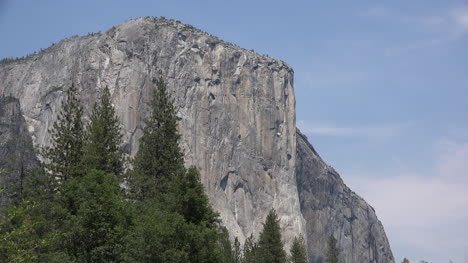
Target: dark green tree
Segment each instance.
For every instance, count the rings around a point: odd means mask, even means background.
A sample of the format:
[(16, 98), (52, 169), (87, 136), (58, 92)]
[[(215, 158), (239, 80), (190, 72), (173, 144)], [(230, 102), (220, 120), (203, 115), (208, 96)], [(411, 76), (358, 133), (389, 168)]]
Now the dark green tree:
[(189, 227), (182, 215), (169, 211), (160, 203), (151, 201), (145, 201), (140, 213), (136, 219), (135, 224), (126, 239), (125, 244), (126, 262), (167, 262), (172, 263), (181, 262), (190, 262), (188, 240)]
[(291, 254), (289, 262), (292, 263), (306, 263), (308, 262), (307, 257), (307, 253), (305, 245), (305, 242), (302, 236), (298, 237), (300, 238), (296, 237), (294, 238), (293, 243), (290, 250), (290, 254)]
[(90, 170), (84, 176), (72, 179), (66, 182), (63, 187), (63, 192), (60, 197), (60, 201), (67, 210), (68, 214), (67, 218), (64, 220), (62, 229), (63, 237), (61, 249), (78, 262), (122, 262), (124, 255), (124, 247), (122, 244), (124, 239), (132, 225), (134, 212), (130, 203), (126, 201), (123, 191), (120, 187), (117, 179), (114, 174), (109, 174), (102, 171)]
[(87, 127), (85, 139), (83, 162), (87, 169), (94, 169), (114, 174), (119, 177), (123, 171), (123, 152), (121, 147), (122, 141), (122, 135), (120, 131), (120, 122), (111, 101), (110, 90), (106, 87), (104, 90), (99, 102), (94, 105), (93, 111), (90, 117), (90, 122)]
[(259, 262), (272, 263), (286, 263), (286, 253), (283, 248), (283, 244), (281, 235), (281, 231), (278, 218), (275, 210), (273, 208), (267, 216), (265, 223), (263, 225), (263, 229), (260, 235), (258, 243)]
[(72, 85), (67, 92), (66, 100), (63, 102), (62, 109), (57, 118), (57, 120), (49, 132), (51, 136), (51, 146), (45, 148), (44, 155), (47, 161), (45, 167), (49, 174), (60, 181), (65, 181), (72, 178), (77, 177), (83, 174), (83, 167), (82, 163), (83, 151), (83, 139), (84, 133), (82, 119), (82, 107), (81, 107), (76, 88)]
[(326, 262), (329, 263), (338, 263), (339, 261), (339, 251), (336, 245), (337, 244), (337, 240), (335, 239), (333, 235), (330, 235), (328, 241), (328, 248), (326, 256)]
[(177, 111), (174, 105), (174, 101), (168, 92), (166, 84), (161, 77), (157, 83), (157, 88), (149, 105), (150, 109), (149, 116), (145, 121), (145, 126), (143, 130), (143, 134), (140, 140), (140, 144), (139, 149), (133, 161), (133, 170), (129, 175), (128, 179), (131, 191), (137, 199), (142, 200), (156, 197), (158, 193), (165, 192), (169, 181), (177, 175), (185, 173), (183, 154), (179, 146), (181, 136), (177, 129), (178, 118), (176, 115)]
[(204, 191), (204, 187), (200, 180), (200, 175), (198, 169), (191, 167), (185, 173), (181, 173), (172, 179), (168, 187), (169, 191), (164, 196), (166, 205), (174, 212), (181, 214), (187, 222), (197, 225), (201, 225), (202, 224), (210, 228), (216, 228), (219, 222), (218, 214), (214, 212), (209, 203), (209, 201)]

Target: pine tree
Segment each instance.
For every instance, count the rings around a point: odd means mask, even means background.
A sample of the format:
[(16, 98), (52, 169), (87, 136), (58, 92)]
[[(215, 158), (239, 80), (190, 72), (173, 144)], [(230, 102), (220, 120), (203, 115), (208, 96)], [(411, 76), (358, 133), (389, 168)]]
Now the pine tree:
[(177, 175), (169, 185), (169, 192), (165, 194), (165, 201), (171, 210), (180, 214), (184, 217), (187, 222), (198, 225), (203, 224), (211, 228), (216, 227), (216, 224), (219, 223), (218, 214), (214, 212), (209, 203), (209, 201), (204, 191), (204, 187), (200, 181), (200, 176), (199, 171), (193, 167), (188, 169), (186, 173)]
[(62, 104), (62, 109), (57, 118), (57, 120), (49, 132), (51, 136), (51, 146), (46, 148), (45, 147), (44, 156), (47, 160), (46, 169), (49, 174), (61, 181), (65, 181), (72, 178), (77, 177), (83, 174), (82, 158), (83, 156), (83, 138), (84, 134), (82, 120), (82, 108), (78, 97), (76, 88), (72, 85), (68, 91), (66, 101)]
[(326, 258), (326, 263), (338, 263), (339, 261), (339, 251), (336, 245), (337, 243), (337, 241), (332, 234), (329, 238), (328, 241), (328, 248)]
[(150, 115), (145, 121), (145, 126), (143, 130), (143, 135), (140, 139), (140, 144), (139, 149), (133, 161), (133, 170), (129, 175), (128, 181), (129, 181), (131, 190), (137, 199), (142, 200), (156, 197), (158, 192), (165, 192), (168, 182), (177, 175), (185, 172), (184, 165), (183, 154), (179, 146), (181, 136), (177, 129), (177, 123), (178, 119), (174, 102), (167, 89), (166, 84), (161, 77), (157, 83), (157, 89), (150, 103)]
[(93, 169), (103, 171), (107, 173), (111, 173), (119, 177), (122, 173), (123, 167), (123, 152), (121, 147), (122, 141), (122, 135), (120, 132), (120, 123), (114, 108), (111, 102), (110, 90), (106, 87), (104, 90), (99, 102), (95, 104), (86, 133), (86, 139), (84, 147), (84, 154), (83, 158), (84, 164), (88, 170)]
[(269, 213), (264, 224), (263, 225), (263, 229), (260, 235), (258, 243), (259, 248), (259, 262), (272, 263), (286, 263), (286, 254), (283, 248), (283, 244), (281, 235), (281, 231), (278, 218), (275, 210), (273, 208)]
[(306, 263), (308, 262), (307, 258), (307, 254), (304, 240), (302, 236), (298, 237), (300, 238), (296, 237), (294, 239), (290, 251), (291, 256), (290, 257), (290, 263)]

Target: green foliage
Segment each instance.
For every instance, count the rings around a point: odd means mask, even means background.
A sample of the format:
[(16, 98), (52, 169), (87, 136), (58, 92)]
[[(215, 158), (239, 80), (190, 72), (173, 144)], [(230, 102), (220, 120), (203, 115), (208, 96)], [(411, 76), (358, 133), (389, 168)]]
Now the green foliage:
[(85, 176), (72, 179), (67, 181), (63, 188), (63, 192), (60, 197), (60, 201), (68, 212), (68, 216), (64, 223), (67, 228), (63, 230), (64, 236), (63, 245), (63, 249), (80, 262), (112, 262), (121, 261), (124, 249), (122, 242), (132, 224), (133, 216), (133, 210), (130, 203), (125, 200), (123, 190), (120, 188), (119, 183), (113, 174), (108, 174), (102, 171), (90, 170)]
[[(177, 119), (175, 107), (164, 82), (160, 78), (157, 91), (150, 104), (150, 112), (140, 143), (140, 149), (133, 162), (134, 171), (129, 172), (128, 179), (132, 199), (128, 200), (119, 185), (123, 170), (120, 132), (118, 119), (110, 102), (109, 90), (105, 89), (100, 101), (94, 108), (86, 133), (83, 132), (82, 111), (75, 87), (71, 87), (58, 118), (51, 131), (52, 145), (44, 150), (44, 156), (48, 161), (44, 168), (25, 178), (23, 201), (10, 208), (8, 216), (0, 225), (0, 262), (152, 262), (241, 263), (240, 245), (238, 241), (231, 247), (227, 230), (220, 226), (218, 215), (211, 208), (197, 169), (184, 167), (183, 154), (179, 146), (180, 135), (177, 131)], [(252, 247), (246, 254), (252, 256), (251, 262), (258, 262), (258, 249), (252, 238)]]
[(296, 237), (294, 238), (293, 243), (290, 250), (290, 258), (289, 262), (292, 263), (306, 263), (308, 262), (307, 257), (307, 253), (305, 245), (305, 242), (302, 236), (298, 237), (300, 238)]
[(169, 191), (164, 196), (165, 202), (171, 210), (182, 215), (188, 223), (199, 225), (203, 224), (211, 228), (216, 227), (216, 224), (219, 223), (218, 214), (213, 211), (209, 203), (209, 201), (204, 191), (204, 187), (200, 181), (200, 175), (197, 169), (192, 167), (190, 168), (184, 173), (177, 176), (170, 182), (168, 187)]
[(67, 97), (62, 106), (62, 109), (58, 116), (57, 120), (50, 131), (51, 139), (51, 146), (46, 148), (44, 152), (44, 156), (48, 161), (46, 168), (49, 174), (61, 181), (65, 181), (83, 174), (82, 158), (83, 154), (83, 138), (84, 134), (82, 120), (82, 108), (78, 97), (76, 88), (72, 85), (70, 89), (67, 92)]
[(328, 241), (328, 248), (326, 256), (326, 262), (329, 263), (338, 263), (339, 261), (339, 251), (336, 245), (337, 243), (337, 241), (332, 234), (329, 238)]
[(176, 213), (168, 211), (157, 202), (153, 202), (147, 201), (144, 205), (145, 208), (138, 217), (133, 228), (126, 241), (126, 262), (189, 262), (188, 245), (185, 241), (188, 227), (183, 217)]
[(109, 90), (106, 86), (104, 90), (99, 102), (95, 104), (92, 114), (90, 117), (90, 123), (87, 128), (86, 133), (86, 139), (84, 145), (84, 152), (83, 161), (87, 169), (94, 169), (114, 174), (119, 177), (123, 171), (123, 152), (120, 146), (122, 143), (122, 135), (120, 132), (120, 123), (118, 117), (112, 104)]
[(54, 203), (41, 202), (33, 199), (28, 199), (16, 205), (9, 208), (7, 218), (0, 223), (0, 262), (43, 262), (43, 259), (52, 253), (56, 247), (61, 236), (59, 232), (55, 231), (58, 227), (52, 219), (58, 217), (64, 212)]
[(157, 89), (149, 105), (150, 109), (150, 115), (145, 121), (145, 126), (143, 130), (143, 135), (140, 139), (140, 143), (139, 150), (133, 161), (133, 170), (129, 175), (128, 179), (131, 191), (136, 199), (141, 200), (154, 198), (160, 193), (166, 191), (167, 183), (173, 178), (178, 175), (185, 172), (184, 165), (183, 154), (179, 146), (181, 136), (178, 132), (176, 110), (173, 100), (168, 91), (164, 81), (161, 77), (157, 83)]
[(259, 262), (272, 263), (282, 263), (286, 262), (286, 253), (283, 248), (283, 244), (281, 235), (281, 231), (278, 218), (275, 210), (273, 208), (267, 216), (265, 223), (263, 225), (263, 230), (260, 234), (258, 244)]

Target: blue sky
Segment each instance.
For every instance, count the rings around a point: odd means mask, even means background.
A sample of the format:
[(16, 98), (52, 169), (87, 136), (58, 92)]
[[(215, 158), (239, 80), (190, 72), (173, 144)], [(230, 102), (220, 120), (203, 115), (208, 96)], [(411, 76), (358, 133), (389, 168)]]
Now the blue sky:
[(105, 30), (128, 19), (145, 16), (163, 16), (180, 20), (240, 46), (284, 60), (294, 67), (298, 126), (305, 132), (322, 157), (339, 172), (349, 186), (374, 206), (386, 229), (393, 251), (398, 262), (407, 256), (412, 263), (424, 259), (434, 263), (454, 261), (468, 263), (468, 88), (468, 1), (437, 0), (351, 1), (162, 1), (122, 1), (112, 0), (48, 1), (0, 0), (0, 58), (22, 56), (70, 36)]

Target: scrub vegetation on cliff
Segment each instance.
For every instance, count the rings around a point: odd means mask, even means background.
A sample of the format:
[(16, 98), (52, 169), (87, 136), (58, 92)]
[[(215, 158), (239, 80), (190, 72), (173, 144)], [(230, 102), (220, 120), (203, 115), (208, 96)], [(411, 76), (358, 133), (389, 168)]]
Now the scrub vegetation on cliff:
[(89, 124), (84, 126), (81, 105), (74, 87), (69, 88), (59, 116), (51, 131), (52, 144), (41, 152), (45, 161), (38, 170), (30, 172), (25, 183), (21, 185), (21, 189), (14, 189), (22, 194), (11, 202), (7, 215), (0, 223), (0, 262), (221, 262), (232, 263), (265, 262), (292, 263), (307, 262), (304, 240), (298, 237), (293, 243), (290, 258), (284, 252), (278, 217), (274, 209), (269, 212), (257, 243), (252, 237), (247, 240), (242, 251), (238, 239), (231, 245), (227, 229), (223, 227), (218, 215), (211, 207), (200, 180), (200, 175), (196, 167), (186, 168), (180, 146), (181, 135), (177, 131), (178, 119), (174, 102), (167, 89), (164, 80), (160, 78), (149, 106), (150, 114), (146, 120), (137, 155), (127, 165), (121, 148), (122, 142), (119, 119), (111, 102), (109, 89), (105, 88), (91, 115)]

